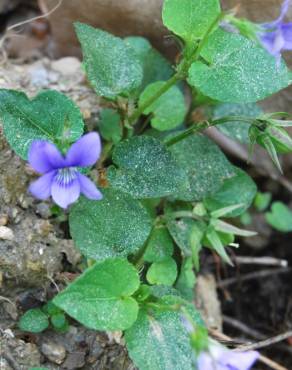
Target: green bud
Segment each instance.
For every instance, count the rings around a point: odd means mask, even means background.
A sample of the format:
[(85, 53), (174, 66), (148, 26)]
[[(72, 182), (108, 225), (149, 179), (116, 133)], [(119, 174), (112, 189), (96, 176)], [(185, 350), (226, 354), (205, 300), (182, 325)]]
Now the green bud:
[(265, 137), (269, 137), (277, 152), (277, 153), (284, 154), (292, 152), (292, 140), (288, 133), (282, 128), (273, 126), (269, 126), (265, 129), (264, 133), (258, 136), (257, 141), (258, 144), (264, 147), (266, 147), (265, 142)]
[(267, 140), (269, 140), (273, 145), (277, 153), (284, 154), (292, 152), (292, 140), (290, 136), (284, 128), (278, 126), (272, 125), (272, 122), (267, 122), (265, 128), (261, 129), (255, 126), (251, 126), (249, 132), (250, 140), (257, 143), (264, 148), (267, 149)]

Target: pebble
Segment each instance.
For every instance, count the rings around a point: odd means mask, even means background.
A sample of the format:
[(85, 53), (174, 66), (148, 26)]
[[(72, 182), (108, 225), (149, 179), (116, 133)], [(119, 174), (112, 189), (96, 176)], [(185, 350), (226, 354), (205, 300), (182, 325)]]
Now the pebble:
[(81, 63), (77, 58), (71, 57), (65, 57), (51, 63), (51, 67), (54, 71), (58, 72), (63, 75), (73, 75), (77, 73), (81, 73)]
[(65, 362), (63, 363), (62, 367), (65, 369), (72, 370), (76, 369), (83, 368), (85, 364), (85, 353), (83, 352), (73, 352), (75, 353), (70, 353), (67, 357)]
[(41, 347), (41, 352), (51, 361), (59, 365), (63, 362), (66, 356), (66, 351), (64, 347), (62, 345), (51, 342), (45, 342), (47, 343), (43, 343)]
[(0, 226), (3, 226), (7, 225), (9, 219), (8, 215), (4, 214), (1, 214), (0, 217)]
[(36, 209), (37, 213), (44, 219), (48, 219), (51, 215), (51, 213), (50, 206), (47, 204), (42, 202), (42, 203), (37, 204)]
[(13, 231), (9, 228), (5, 226), (0, 226), (0, 239), (5, 240), (12, 240), (14, 239), (14, 235)]

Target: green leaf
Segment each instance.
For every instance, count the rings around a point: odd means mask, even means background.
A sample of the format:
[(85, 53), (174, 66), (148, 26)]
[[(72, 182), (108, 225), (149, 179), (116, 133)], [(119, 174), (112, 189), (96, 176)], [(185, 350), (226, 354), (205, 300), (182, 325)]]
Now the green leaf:
[(193, 63), (189, 71), (189, 76), (188, 80), (189, 84), (197, 88), (205, 95), (222, 102), (245, 103), (258, 101), (288, 86), (289, 84), (289, 75), (287, 67), (283, 62), (277, 67), (275, 58), (260, 46), (238, 34), (226, 32), (222, 30), (218, 30), (210, 35), (209, 39), (202, 51), (201, 55), (207, 63), (207, 65), (200, 61)]
[[(225, 233), (220, 231), (216, 231), (216, 233), (221, 242), (223, 246), (228, 246), (232, 243), (234, 243), (235, 239), (234, 235), (232, 234)], [(212, 245), (205, 235), (202, 241), (203, 246), (206, 247), (213, 249)]]
[(158, 140), (152, 137), (146, 136), (136, 136), (118, 144), (113, 153), (113, 162), (118, 168), (112, 166), (108, 170), (108, 178), (111, 186), (115, 188), (130, 194), (135, 198), (153, 198), (164, 197), (179, 192), (182, 187), (186, 186), (187, 180), (185, 173), (180, 168), (168, 149)]
[[(165, 93), (157, 99), (157, 100), (144, 110), (144, 114), (153, 114), (151, 121), (152, 127), (160, 131), (170, 130), (182, 124), (186, 115), (187, 111), (183, 93), (181, 91), (177, 86), (173, 86)], [(158, 81), (147, 86), (141, 95), (139, 101), (139, 106), (141, 106), (160, 90), (164, 83), (163, 81)]]
[(163, 297), (171, 295), (176, 296), (180, 296), (180, 293), (174, 288), (170, 286), (160, 285), (152, 285), (154, 286), (150, 286), (151, 293), (154, 297), (159, 298), (163, 298)]
[(194, 298), (194, 288), (196, 280), (196, 277), (193, 269), (193, 265), (192, 258), (186, 258), (183, 262), (179, 276), (177, 281), (175, 287), (181, 294), (183, 298), (187, 299), (188, 301), (192, 301)]
[[(251, 118), (256, 118), (260, 116), (263, 112), (259, 106), (254, 103), (240, 104), (223, 103), (216, 106), (213, 111), (213, 118), (218, 119), (227, 116), (243, 116)], [(236, 121), (232, 121), (218, 125), (217, 128), (225, 135), (229, 137), (242, 143), (246, 144), (250, 143), (249, 136), (249, 130), (250, 124), (241, 122), (234, 120)]]
[(175, 196), (176, 199), (187, 201), (199, 201), (208, 196), (215, 193), (222, 185), (226, 179), (234, 175), (234, 170), (232, 166), (218, 146), (205, 136), (201, 135), (192, 135), (170, 147), (171, 151), (181, 167), (187, 173), (189, 181), (189, 186), (185, 189), (181, 189)]
[(277, 230), (283, 232), (292, 232), (292, 211), (286, 205), (281, 202), (274, 202), (272, 205), (271, 212), (267, 212), (265, 215), (266, 221), (273, 227)]
[(98, 124), (99, 130), (100, 133), (103, 138), (108, 141), (112, 141), (115, 144), (119, 142), (122, 138), (122, 134), (123, 134), (121, 123), (121, 119), (119, 115), (115, 110), (111, 109), (103, 109), (101, 112), (100, 116), (100, 120)]
[(152, 221), (148, 213), (139, 201), (135, 200), (128, 195), (112, 189), (103, 189), (104, 198), (100, 201), (93, 201), (86, 198), (81, 198), (71, 209), (69, 218), (70, 230), (73, 239), (77, 246), (85, 256), (98, 260), (121, 256), (127, 256), (135, 252), (142, 246), (149, 236), (152, 226)]
[(213, 227), (209, 227), (205, 236), (208, 241), (212, 247), (223, 260), (224, 261), (230, 265), (233, 266), (233, 264), (224, 247), (220, 238), (218, 234)]
[(136, 292), (134, 296), (134, 297), (138, 302), (142, 302), (146, 300), (151, 294), (151, 286), (145, 284), (141, 284), (139, 288)]
[(24, 159), (27, 159), (28, 150), (33, 140), (40, 139), (46, 140), (58, 144), (62, 142), (72, 142), (78, 139), (82, 135), (84, 125), (80, 111), (72, 101), (64, 95), (56, 91), (50, 90), (42, 92), (30, 101), (24, 93), (11, 90), (0, 89), (0, 117), (3, 122), (4, 133), (7, 140), (15, 152)]
[(175, 281), (177, 276), (177, 266), (175, 261), (170, 257), (166, 257), (163, 261), (153, 263), (148, 270), (146, 276), (147, 280), (150, 284), (163, 285), (171, 286)]
[(39, 309), (37, 308), (35, 309), (31, 309), (26, 312), (20, 319), (18, 324), (20, 329), (24, 331), (26, 331), (34, 333), (39, 333), (43, 331), (48, 328), (49, 324), (48, 318), (46, 314)]
[(144, 260), (148, 262), (159, 262), (163, 261), (167, 257), (171, 257), (173, 253), (174, 248), (172, 239), (166, 227), (158, 227), (153, 230), (150, 237), (144, 256)]
[(54, 315), (51, 317), (51, 322), (54, 328), (58, 330), (64, 331), (68, 329), (68, 323), (64, 314), (63, 313), (59, 313)]
[(243, 229), (241, 229), (233, 225), (217, 219), (218, 220), (212, 220), (212, 222), (211, 222), (214, 227), (215, 230), (221, 232), (228, 234), (236, 235), (245, 237), (249, 237), (254, 236), (257, 234), (256, 232)]
[(208, 30), (212, 24), (220, 14), (220, 5), (218, 0), (165, 0), (164, 3), (162, 16), (164, 25), (170, 30), (187, 42), (192, 43), (197, 38), (201, 38)]
[[(170, 311), (162, 311), (153, 309), (150, 313), (143, 309), (139, 313), (137, 320), (131, 328), (126, 331), (125, 338), (128, 351), (131, 358), (140, 370), (188, 370), (194, 368), (193, 359), (194, 354), (191, 347), (188, 334), (182, 323), (180, 312)], [(163, 305), (181, 303), (183, 300), (175, 299), (168, 300), (164, 299), (160, 301)]]
[(209, 211), (213, 211), (218, 210), (225, 207), (231, 206), (235, 206), (240, 203), (242, 206), (224, 215), (224, 217), (236, 217), (240, 215), (246, 211), (251, 205), (256, 194), (257, 190), (256, 184), (254, 182), (244, 171), (238, 168), (234, 167), (235, 176), (230, 178), (226, 179), (218, 191), (206, 199), (204, 200), (204, 204)]
[(98, 263), (84, 272), (81, 276), (72, 283), (63, 291), (56, 296), (52, 301), (69, 315), (87, 327), (96, 330), (123, 330), (129, 328), (136, 320), (139, 308), (137, 303), (131, 296), (139, 287), (139, 278), (137, 270), (127, 260), (119, 259), (109, 259), (103, 262)]
[(124, 39), (129, 45), (133, 48), (143, 67), (143, 80), (142, 84), (139, 89), (139, 93), (149, 84), (158, 81), (165, 81), (169, 79), (174, 73), (173, 69), (170, 62), (160, 54), (157, 50), (153, 48), (148, 40), (142, 37), (131, 36)]
[(266, 210), (270, 204), (272, 198), (272, 194), (269, 192), (261, 193), (263, 192), (258, 192), (254, 200), (254, 205), (257, 210), (261, 212), (262, 211)]
[(85, 69), (89, 80), (98, 95), (111, 99), (116, 99), (118, 95), (128, 96), (136, 90), (142, 82), (143, 76), (142, 66), (134, 51), (125, 41), (106, 32), (92, 27), (88, 25), (77, 22), (75, 25), (75, 29), (82, 48), (84, 60)]
[(192, 218), (182, 218), (178, 220), (174, 219), (168, 219), (167, 226), (169, 231), (176, 243), (182, 251), (185, 257), (192, 257), (196, 263), (196, 269), (199, 263), (198, 259), (198, 255), (201, 248), (201, 241), (203, 237), (204, 233), (206, 229), (206, 224), (203, 222), (191, 219)]
[(47, 302), (42, 308), (42, 311), (46, 313), (47, 314), (49, 315), (47, 316), (51, 316), (61, 313), (61, 310), (55, 305), (54, 305), (52, 301)]

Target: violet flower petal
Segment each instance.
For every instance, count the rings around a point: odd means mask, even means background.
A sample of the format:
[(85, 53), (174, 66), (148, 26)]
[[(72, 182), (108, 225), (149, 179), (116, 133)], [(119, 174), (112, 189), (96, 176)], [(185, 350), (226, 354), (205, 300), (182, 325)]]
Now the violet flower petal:
[(94, 200), (101, 200), (103, 197), (102, 193), (98, 190), (93, 182), (88, 178), (80, 173), (78, 173), (78, 178), (80, 186), (80, 190), (82, 194), (83, 194), (88, 198)]
[(290, 22), (281, 25), (281, 30), (282, 36), (285, 42), (284, 45), (283, 49), (286, 50), (292, 50), (292, 22)]
[(279, 55), (281, 51), (284, 47), (285, 45), (285, 41), (283, 37), (282, 32), (278, 30), (274, 32), (268, 32), (264, 34), (261, 35), (260, 39), (262, 44), (267, 51), (274, 56), (275, 56)]
[(45, 173), (64, 166), (64, 159), (63, 157), (55, 145), (49, 142), (42, 140), (34, 140), (31, 145), (28, 154), (28, 161), (35, 171), (41, 173)]
[(227, 370), (226, 367), (222, 367), (222, 365), (217, 363), (217, 361), (213, 358), (212, 358), (210, 354), (206, 352), (201, 352), (197, 360), (197, 364), (198, 370)]
[(95, 132), (87, 134), (82, 137), (73, 144), (68, 151), (66, 155), (66, 166), (70, 167), (81, 167), (92, 166), (98, 159), (100, 155), (101, 149), (101, 143), (99, 134)]
[(255, 363), (259, 356), (259, 353), (255, 351), (239, 352), (229, 351), (225, 354), (224, 355), (224, 359), (220, 359), (220, 362), (226, 366), (226, 369), (247, 370), (251, 369), (252, 365)]
[(282, 3), (280, 15), (277, 20), (279, 24), (281, 22), (282, 22), (288, 11), (291, 4), (291, 0), (286, 0)]
[(198, 370), (250, 370), (252, 366), (259, 357), (259, 353), (254, 351), (240, 352), (235, 352), (230, 350), (220, 345), (214, 344), (209, 347), (209, 352), (201, 352), (197, 360)]
[(58, 172), (54, 170), (50, 172), (49, 172), (42, 176), (37, 180), (31, 183), (29, 187), (29, 192), (35, 197), (39, 199), (44, 200), (50, 197), (51, 193), (51, 189), (52, 183), (54, 178), (57, 173)]
[(55, 179), (52, 183), (51, 192), (52, 197), (55, 203), (59, 205), (62, 208), (66, 209), (69, 205), (73, 203), (79, 198), (80, 192), (80, 186), (77, 176), (76, 178), (69, 183), (70, 184), (65, 185)]

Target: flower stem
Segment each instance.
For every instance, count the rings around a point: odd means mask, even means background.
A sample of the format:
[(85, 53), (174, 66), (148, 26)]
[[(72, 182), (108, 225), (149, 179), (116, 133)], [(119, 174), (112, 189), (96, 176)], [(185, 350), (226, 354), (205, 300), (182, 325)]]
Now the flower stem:
[(210, 121), (205, 121), (196, 123), (188, 129), (169, 139), (165, 142), (166, 146), (169, 147), (177, 143), (178, 142), (183, 140), (192, 134), (197, 134), (195, 133), (201, 132), (210, 127), (229, 122), (233, 122), (236, 121), (248, 124), (251, 124), (256, 120), (248, 117), (236, 116), (227, 116), (222, 118), (221, 118)]

